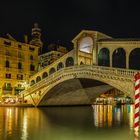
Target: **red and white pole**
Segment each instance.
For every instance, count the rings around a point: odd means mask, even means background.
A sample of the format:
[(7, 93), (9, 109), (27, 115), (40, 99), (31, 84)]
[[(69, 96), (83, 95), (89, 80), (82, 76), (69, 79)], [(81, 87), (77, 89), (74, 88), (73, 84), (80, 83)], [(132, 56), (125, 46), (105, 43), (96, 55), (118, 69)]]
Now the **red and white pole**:
[(139, 131), (139, 114), (140, 110), (139, 107), (140, 103), (139, 105), (140, 99), (140, 75), (138, 72), (135, 76), (135, 109), (134, 122), (134, 131)]

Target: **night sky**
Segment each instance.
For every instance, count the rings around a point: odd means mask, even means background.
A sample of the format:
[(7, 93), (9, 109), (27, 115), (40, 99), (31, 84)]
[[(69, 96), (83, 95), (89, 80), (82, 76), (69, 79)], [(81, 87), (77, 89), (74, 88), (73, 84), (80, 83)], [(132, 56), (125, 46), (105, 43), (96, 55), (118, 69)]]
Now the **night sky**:
[(42, 29), (42, 38), (45, 45), (46, 48), (49, 43), (58, 42), (69, 48), (71, 40), (83, 29), (87, 29), (96, 30), (115, 37), (120, 38), (140, 38), (140, 4), (135, 0), (87, 0), (39, 0), (38, 1), (34, 0), (11, 0), (7, 1), (3, 0), (0, 4), (0, 37), (8, 33), (9, 33), (18, 40), (23, 40), (23, 35), (26, 34), (30, 36), (31, 29), (33, 25), (36, 21)]

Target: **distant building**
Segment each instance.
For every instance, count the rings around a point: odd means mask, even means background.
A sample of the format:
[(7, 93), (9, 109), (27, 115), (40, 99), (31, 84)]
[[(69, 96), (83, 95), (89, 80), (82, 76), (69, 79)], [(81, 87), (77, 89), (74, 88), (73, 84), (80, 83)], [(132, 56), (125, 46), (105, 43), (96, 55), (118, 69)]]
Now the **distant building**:
[(39, 70), (40, 70), (51, 64), (58, 59), (68, 52), (66, 48), (60, 45), (54, 44), (50, 44), (48, 47), (49, 52), (43, 54), (39, 56)]
[(0, 97), (5, 97), (10, 96), (19, 95), (20, 92), (26, 88), (29, 77), (36, 73), (38, 69), (38, 57), (40, 52), (43, 45), (40, 38), (41, 36), (41, 30), (39, 29), (37, 24), (36, 23), (34, 27), (32, 30), (32, 39), (29, 44), (26, 36), (25, 40), (26, 43), (19, 42), (17, 41), (8, 34), (8, 39), (0, 37)]

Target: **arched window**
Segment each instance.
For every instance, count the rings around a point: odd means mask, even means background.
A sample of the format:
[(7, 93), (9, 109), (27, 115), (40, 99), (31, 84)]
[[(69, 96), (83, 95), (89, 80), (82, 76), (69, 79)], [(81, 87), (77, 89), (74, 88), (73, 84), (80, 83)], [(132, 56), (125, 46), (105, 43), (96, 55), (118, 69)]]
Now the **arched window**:
[(92, 53), (93, 47), (93, 39), (90, 37), (85, 37), (81, 39), (79, 46), (79, 50), (86, 53)]
[(112, 58), (113, 56), (112, 61), (112, 66), (115, 67), (122, 68), (126, 68), (126, 53), (124, 49), (123, 48), (120, 48), (116, 49), (113, 53)]
[(35, 83), (35, 81), (33, 79), (30, 84), (30, 86), (34, 85)]
[(34, 71), (35, 70), (35, 66), (32, 64), (30, 64), (30, 71)]
[(62, 62), (60, 62), (57, 66), (57, 70), (61, 70), (59, 69), (64, 68), (64, 66)]
[(49, 72), (49, 75), (53, 74), (55, 72), (55, 68), (51, 68)]
[(41, 77), (39, 76), (37, 76), (36, 81), (36, 83), (40, 81), (41, 81)]
[(8, 60), (6, 60), (6, 64), (5, 64), (8, 69), (10, 66), (10, 64)]
[(85, 64), (81, 61), (80, 64), (81, 65)]
[(132, 50), (129, 56), (129, 68), (132, 69), (140, 70), (140, 48), (135, 48), (137, 49)]
[(74, 64), (74, 59), (72, 57), (68, 57), (66, 60), (66, 67), (73, 66)]
[(30, 60), (33, 60), (33, 55), (30, 55)]
[(108, 49), (106, 48), (102, 48), (99, 53), (98, 56), (98, 65), (101, 66), (110, 66), (110, 53)]
[(42, 76), (42, 79), (46, 78), (48, 75), (47, 71), (46, 73), (45, 71)]
[(22, 69), (22, 63), (20, 61), (18, 64), (18, 69)]

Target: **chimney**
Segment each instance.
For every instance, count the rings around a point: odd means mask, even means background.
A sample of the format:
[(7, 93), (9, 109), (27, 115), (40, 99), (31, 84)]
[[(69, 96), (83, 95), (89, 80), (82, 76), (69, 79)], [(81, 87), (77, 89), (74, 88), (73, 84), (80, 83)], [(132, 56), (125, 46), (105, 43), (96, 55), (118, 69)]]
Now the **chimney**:
[(24, 35), (24, 42), (27, 43), (28, 43), (28, 36), (26, 35)]

